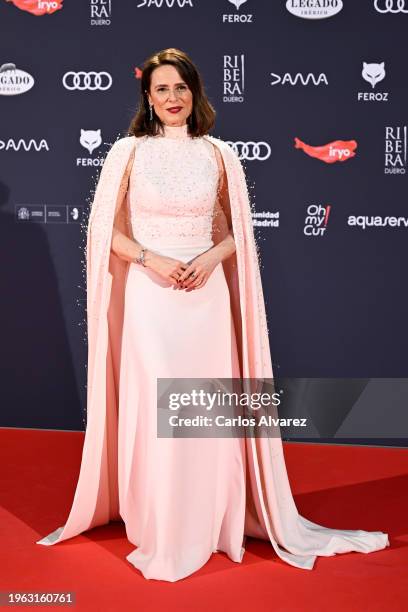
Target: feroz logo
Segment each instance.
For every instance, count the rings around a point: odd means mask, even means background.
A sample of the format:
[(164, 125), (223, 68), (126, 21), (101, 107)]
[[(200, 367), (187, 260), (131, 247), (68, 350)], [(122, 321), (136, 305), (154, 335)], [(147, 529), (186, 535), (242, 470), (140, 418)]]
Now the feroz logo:
[(223, 74), (223, 102), (244, 102), (244, 97), (245, 76), (244, 69), (244, 54), (238, 55), (224, 55)]
[[(377, 63), (371, 63), (363, 62), (363, 66), (361, 74), (365, 81), (371, 84), (373, 90), (379, 81), (380, 82), (386, 77), (385, 62)], [(358, 100), (369, 101), (388, 101), (389, 92), (374, 92), (358, 92)]]
[(386, 74), (384, 66), (384, 62), (378, 63), (369, 63), (363, 62), (363, 66), (362, 73), (363, 78), (372, 85), (372, 88), (374, 88), (376, 84), (384, 79)]
[(386, 126), (385, 131), (385, 163), (384, 174), (406, 174), (407, 162), (407, 125), (394, 127), (390, 126)]
[(307, 19), (318, 19), (327, 18), (335, 15), (341, 11), (343, 7), (343, 3), (342, 0), (287, 0), (286, 7), (289, 12), (295, 16)]
[(111, 25), (111, 0), (90, 0), (90, 25), (95, 26), (107, 26)]
[[(81, 128), (80, 133), (79, 141), (82, 146), (87, 150), (91, 156), (95, 150), (101, 146), (102, 142), (102, 137), (100, 128), (96, 130), (86, 130)], [(76, 160), (76, 167), (101, 167), (104, 162), (104, 157), (78, 157)]]
[(235, 6), (237, 10), (239, 10), (240, 6), (246, 2), (248, 1), (246, 0), (229, 0), (229, 2), (230, 2)]
[(408, 13), (408, 9), (407, 9), (405, 0), (374, 0), (374, 6), (377, 11), (381, 13)]
[[(242, 14), (244, 13), (239, 14), (235, 13), (236, 14), (222, 14), (222, 20), (224, 24), (226, 22), (231, 23), (253, 23), (253, 14)], [(234, 5), (237, 11), (239, 11), (241, 6), (247, 2), (247, 0), (227, 0)]]
[(323, 84), (328, 86), (328, 81), (326, 76), (324, 73), (320, 73), (317, 78), (313, 73), (309, 73), (304, 77), (301, 73), (297, 73), (294, 77), (287, 73), (284, 74), (283, 77), (277, 74), (271, 72), (270, 73), (274, 80), (271, 81), (271, 85), (277, 85), (279, 84), (284, 85), (288, 84), (294, 86), (300, 84), (304, 86), (311, 84), (317, 86)]
[(357, 147), (357, 143), (355, 140), (347, 141), (337, 140), (321, 146), (314, 146), (308, 145), (296, 137), (295, 138), (295, 148), (300, 149), (309, 156), (320, 160), (326, 163), (333, 163), (338, 161), (343, 162), (355, 156), (355, 150)]
[(269, 144), (263, 141), (258, 142), (250, 141), (246, 142), (240, 141), (230, 142), (232, 141), (226, 141), (237, 154), (240, 159), (250, 160), (251, 161), (256, 160), (263, 161), (269, 158), (271, 153), (271, 149)]
[(325, 233), (327, 228), (329, 215), (331, 209), (331, 205), (321, 206), (323, 205), (316, 205), (312, 204), (307, 207), (307, 215), (305, 219), (304, 234), (309, 237), (322, 237)]
[(112, 84), (112, 77), (107, 71), (97, 72), (92, 71), (88, 72), (81, 71), (77, 72), (70, 71), (65, 73), (62, 80), (64, 87), (69, 90), (82, 90), (80, 91), (88, 90), (92, 91), (99, 90), (104, 91), (110, 88)]
[(6, 95), (10, 96), (24, 93), (30, 90), (34, 84), (34, 78), (29, 73), (19, 69), (17, 69), (15, 63), (5, 63), (0, 66), (0, 95)]
[(102, 143), (101, 129), (93, 130), (86, 130), (81, 128), (80, 133), (80, 144), (89, 151), (91, 155), (95, 149), (99, 147)]
[(63, 8), (62, 6), (63, 0), (53, 0), (49, 1), (43, 0), (5, 0), (11, 2), (19, 9), (30, 13), (36, 16), (42, 16), (46, 14), (51, 14)]

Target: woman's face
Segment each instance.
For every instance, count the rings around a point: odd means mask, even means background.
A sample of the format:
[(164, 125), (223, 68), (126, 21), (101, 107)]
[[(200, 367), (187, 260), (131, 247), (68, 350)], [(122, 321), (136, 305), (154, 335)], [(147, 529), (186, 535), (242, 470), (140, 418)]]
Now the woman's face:
[[(150, 93), (148, 93), (149, 104), (153, 105), (156, 114), (164, 124), (172, 126), (184, 125), (192, 112), (193, 100), (193, 96), (191, 91), (174, 66), (170, 65), (163, 65), (154, 69), (151, 75)], [(178, 112), (170, 112), (171, 108), (178, 109)]]

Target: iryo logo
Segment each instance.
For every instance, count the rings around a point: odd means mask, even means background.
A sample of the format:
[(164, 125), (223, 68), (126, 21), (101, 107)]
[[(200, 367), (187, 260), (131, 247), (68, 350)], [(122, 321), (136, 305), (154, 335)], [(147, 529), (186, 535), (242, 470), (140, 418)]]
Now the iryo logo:
[(321, 146), (314, 146), (308, 145), (296, 137), (295, 138), (295, 148), (302, 149), (305, 153), (311, 157), (317, 158), (326, 163), (333, 163), (338, 161), (343, 162), (355, 156), (355, 150), (357, 147), (357, 143), (355, 140), (347, 141), (337, 140)]
[(30, 13), (36, 16), (42, 16), (46, 14), (51, 14), (62, 9), (63, 0), (5, 0), (11, 2), (19, 9)]

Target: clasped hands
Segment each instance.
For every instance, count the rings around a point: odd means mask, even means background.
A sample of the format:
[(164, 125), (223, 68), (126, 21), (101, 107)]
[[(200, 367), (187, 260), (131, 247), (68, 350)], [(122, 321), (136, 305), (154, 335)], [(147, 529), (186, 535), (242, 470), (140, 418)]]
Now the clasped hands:
[(199, 255), (189, 262), (185, 262), (155, 253), (151, 255), (150, 261), (148, 261), (148, 266), (162, 277), (169, 281), (175, 289), (187, 289), (192, 290), (201, 288), (205, 285), (214, 269), (221, 261), (219, 254), (215, 251), (214, 246), (207, 251)]

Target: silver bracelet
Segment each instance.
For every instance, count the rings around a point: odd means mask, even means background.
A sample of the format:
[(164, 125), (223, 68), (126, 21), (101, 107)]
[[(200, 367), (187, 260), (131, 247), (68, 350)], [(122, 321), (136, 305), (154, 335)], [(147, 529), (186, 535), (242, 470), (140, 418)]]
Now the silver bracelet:
[(145, 253), (147, 249), (143, 247), (141, 250), (140, 256), (135, 258), (135, 262), (144, 266), (145, 267), (146, 267), (145, 260)]

